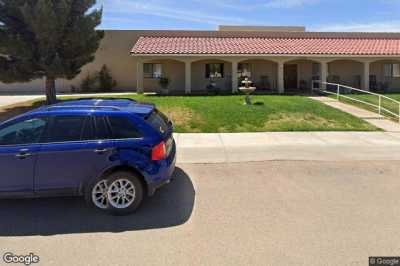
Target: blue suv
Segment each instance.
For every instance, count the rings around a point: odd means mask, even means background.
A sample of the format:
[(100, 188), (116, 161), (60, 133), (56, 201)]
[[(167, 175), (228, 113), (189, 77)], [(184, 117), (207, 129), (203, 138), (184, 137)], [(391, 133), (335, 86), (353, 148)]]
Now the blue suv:
[(129, 214), (137, 209), (146, 195), (153, 195), (158, 188), (170, 182), (175, 167), (176, 151), (172, 123), (152, 105), (139, 103), (126, 99), (84, 99), (80, 100), (67, 101), (54, 105), (42, 107), (0, 124), (0, 197), (5, 198), (60, 196), (85, 196), (87, 202), (93, 207), (117, 215)]

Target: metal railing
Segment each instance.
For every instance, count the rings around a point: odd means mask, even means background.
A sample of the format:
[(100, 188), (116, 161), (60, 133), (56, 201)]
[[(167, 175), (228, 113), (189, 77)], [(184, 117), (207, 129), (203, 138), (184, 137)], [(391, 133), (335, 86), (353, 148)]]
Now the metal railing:
[[(372, 107), (377, 110), (378, 114), (384, 116), (389, 114), (398, 119), (400, 124), (400, 101), (395, 100), (389, 97), (384, 95), (363, 90), (335, 83), (325, 82), (318, 80), (312, 80), (312, 91), (318, 91), (332, 95), (336, 95), (337, 100), (340, 100), (340, 98), (348, 99), (348, 100), (360, 103)], [(376, 104), (366, 101), (352, 97), (350, 95), (360, 95), (361, 93), (374, 96), (378, 98), (378, 103)], [(391, 110), (387, 108), (382, 104), (384, 100), (389, 102), (393, 105), (393, 109)], [(328, 86), (335, 88), (333, 91), (329, 91)], [(346, 93), (341, 93), (341, 89), (346, 90)], [(319, 84), (319, 88), (315, 87), (315, 84)], [(358, 94), (352, 93), (357, 92)]]

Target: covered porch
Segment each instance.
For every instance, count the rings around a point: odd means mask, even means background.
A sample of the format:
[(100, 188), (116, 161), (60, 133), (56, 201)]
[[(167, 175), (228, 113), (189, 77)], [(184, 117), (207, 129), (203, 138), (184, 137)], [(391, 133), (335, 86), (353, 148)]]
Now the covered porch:
[(400, 87), (400, 61), (377, 58), (361, 58), (285, 57), (207, 57), (167, 57), (163, 56), (157, 57), (141, 57), (137, 62), (137, 92), (157, 92), (161, 91), (160, 79), (165, 77), (168, 81), (168, 94), (203, 94), (207, 92), (207, 86), (213, 82), (221, 94), (237, 93), (243, 79), (250, 78), (259, 93), (282, 93), (298, 94), (311, 93), (312, 80), (318, 80), (345, 85), (366, 90), (379, 91), (398, 91)]
[[(201, 35), (197, 36), (146, 36), (139, 38), (131, 52), (137, 65), (137, 90), (141, 92), (147, 90), (154, 90), (154, 83), (143, 79), (169, 79), (170, 91), (180, 91), (187, 94), (204, 93), (211, 83), (223, 93), (236, 93), (244, 78), (249, 78), (259, 90), (268, 93), (299, 93), (310, 92), (314, 80), (337, 83), (365, 90), (395, 91), (400, 89), (400, 52), (399, 48), (400, 35), (388, 34), (345, 34), (323, 33), (259, 33), (249, 32), (242, 33), (218, 33), (208, 36)], [(151, 65), (154, 60), (162, 63), (155, 65)], [(174, 66), (167, 62), (175, 62)]]

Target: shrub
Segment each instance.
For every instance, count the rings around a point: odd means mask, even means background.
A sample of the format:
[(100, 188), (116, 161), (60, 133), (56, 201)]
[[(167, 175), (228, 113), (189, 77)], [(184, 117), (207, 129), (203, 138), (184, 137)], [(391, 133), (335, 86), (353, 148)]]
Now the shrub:
[(84, 92), (95, 92), (97, 89), (97, 75), (94, 76), (89, 73), (88, 73), (86, 77), (82, 80), (80, 87), (81, 91)]
[(88, 75), (82, 81), (80, 87), (82, 92), (110, 92), (114, 88), (117, 86), (117, 82), (113, 79), (109, 70), (106, 65), (103, 65), (103, 66), (99, 72), (92, 74), (88, 73)]
[(101, 70), (98, 74), (99, 86), (99, 90), (101, 91), (108, 92), (110, 91), (117, 86), (117, 83), (113, 78), (107, 66), (105, 65), (104, 64)]

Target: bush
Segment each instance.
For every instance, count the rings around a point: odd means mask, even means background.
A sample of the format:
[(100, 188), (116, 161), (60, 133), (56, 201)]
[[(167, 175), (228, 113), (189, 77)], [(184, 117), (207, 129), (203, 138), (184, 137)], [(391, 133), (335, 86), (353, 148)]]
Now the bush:
[(95, 76), (90, 75), (90, 73), (88, 73), (86, 77), (82, 80), (80, 88), (82, 92), (95, 92), (97, 89), (97, 75)]
[(103, 65), (102, 69), (98, 72), (94, 74), (87, 73), (89, 74), (83, 79), (81, 83), (80, 88), (82, 92), (109, 92), (118, 85), (117, 84), (117, 83), (112, 77), (109, 70), (106, 65)]
[(98, 75), (99, 83), (99, 89), (100, 91), (109, 92), (117, 86), (117, 82), (113, 79), (109, 70), (105, 64), (102, 68)]

